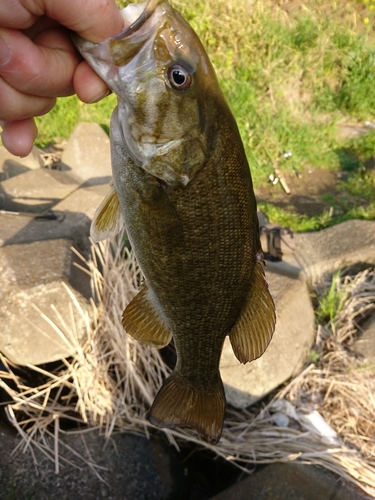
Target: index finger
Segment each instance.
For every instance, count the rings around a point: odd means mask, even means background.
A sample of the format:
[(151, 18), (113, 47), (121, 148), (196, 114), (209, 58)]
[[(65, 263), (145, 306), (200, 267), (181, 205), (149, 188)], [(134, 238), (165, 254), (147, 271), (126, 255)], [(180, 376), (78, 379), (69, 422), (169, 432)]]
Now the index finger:
[(35, 0), (35, 4), (40, 4), (42, 9), (45, 8), (45, 14), (70, 29), (76, 32), (82, 37), (93, 42), (99, 42), (122, 31), (124, 24), (123, 18), (116, 4), (115, 0), (83, 0)]

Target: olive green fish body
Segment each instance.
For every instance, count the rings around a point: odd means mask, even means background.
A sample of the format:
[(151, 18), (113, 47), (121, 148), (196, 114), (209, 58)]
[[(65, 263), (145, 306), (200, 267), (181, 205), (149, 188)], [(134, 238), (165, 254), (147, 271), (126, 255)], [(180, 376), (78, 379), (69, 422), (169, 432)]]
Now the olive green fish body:
[[(114, 187), (99, 209), (94, 223), (94, 236), (116, 232), (121, 223), (112, 223), (109, 214), (120, 213), (145, 279), (140, 291), (124, 311), (123, 324), (126, 331), (139, 341), (157, 347), (165, 346), (173, 336), (177, 353), (177, 363), (172, 375), (164, 382), (149, 412), (151, 422), (164, 427), (186, 425), (194, 428), (208, 441), (217, 442), (221, 434), (225, 408), (225, 397), (219, 371), (219, 362), (225, 336), (229, 335), (235, 354), (242, 363), (261, 356), (271, 339), (275, 321), (274, 307), (264, 277), (255, 200), (249, 168), (237, 126), (220, 89), (213, 69), (199, 40), (188, 24), (165, 2), (151, 0), (136, 20), (123, 34), (108, 41), (106, 47), (89, 44), (88, 54), (81, 46), (82, 53), (119, 96), (119, 103), (111, 121), (111, 140)], [(103, 64), (108, 54), (111, 64)]]
[[(255, 201), (252, 192), (251, 180), (241, 142), (237, 152), (227, 146), (226, 141), (218, 138), (218, 145), (197, 178), (187, 186), (170, 189), (150, 174), (134, 164), (130, 158), (124, 161), (124, 156), (119, 156), (123, 175), (115, 177), (115, 184), (123, 209), (128, 235), (136, 254), (148, 286), (168, 319), (168, 326), (172, 333), (177, 345), (189, 345), (189, 340), (184, 343), (183, 338), (191, 339), (192, 345), (198, 345), (200, 336), (216, 338), (221, 352), (221, 342), (235, 324), (249, 288), (259, 246)], [(228, 134), (228, 142), (233, 142), (233, 134)], [(189, 350), (182, 355), (185, 360), (189, 357)], [(218, 354), (214, 362), (203, 363), (207, 367), (217, 361)], [(218, 166), (225, 160), (225, 169)], [(234, 168), (228, 168), (232, 160)], [(195, 366), (197, 360), (192, 353)]]

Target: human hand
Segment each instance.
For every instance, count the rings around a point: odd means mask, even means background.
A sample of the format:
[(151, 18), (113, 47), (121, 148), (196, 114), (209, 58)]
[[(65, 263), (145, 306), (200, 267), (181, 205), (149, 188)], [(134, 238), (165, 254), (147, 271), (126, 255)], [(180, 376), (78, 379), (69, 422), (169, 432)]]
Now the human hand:
[(0, 124), (3, 129), (1, 136), (4, 145), (13, 155), (26, 156), (30, 152), (37, 133), (34, 117), (48, 113), (55, 105), (56, 97), (68, 96), (76, 93), (81, 100), (88, 103), (98, 101), (108, 93), (107, 86), (82, 59), (74, 47), (68, 30), (73, 30), (84, 38), (97, 43), (123, 30), (123, 19), (114, 0), (0, 0)]

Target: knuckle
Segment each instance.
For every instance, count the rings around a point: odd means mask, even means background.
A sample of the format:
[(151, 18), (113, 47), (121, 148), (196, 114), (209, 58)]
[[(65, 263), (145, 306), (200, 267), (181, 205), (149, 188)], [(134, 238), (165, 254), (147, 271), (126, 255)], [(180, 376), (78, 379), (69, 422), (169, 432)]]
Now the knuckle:
[(0, 79), (0, 120), (5, 121), (15, 121), (42, 115), (47, 113), (52, 109), (57, 99), (53, 98), (33, 96), (24, 94), (12, 88)]

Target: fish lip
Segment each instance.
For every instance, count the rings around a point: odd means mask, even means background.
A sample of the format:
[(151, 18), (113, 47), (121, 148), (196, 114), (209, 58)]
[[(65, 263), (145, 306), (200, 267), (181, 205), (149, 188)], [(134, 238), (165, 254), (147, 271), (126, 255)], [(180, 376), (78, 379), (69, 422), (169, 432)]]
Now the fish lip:
[(140, 16), (129, 26), (119, 33), (107, 39), (113, 41), (122, 40), (131, 36), (136, 32), (140, 30), (140, 29), (147, 21), (151, 16), (155, 10), (157, 6), (164, 2), (166, 0), (148, 0), (144, 9)]
[(110, 58), (108, 48), (111, 42), (121, 40), (132, 37), (137, 31), (139, 31), (152, 15), (157, 7), (161, 4), (166, 2), (163, 0), (148, 0), (141, 14), (133, 23), (128, 26), (121, 32), (102, 41), (97, 43), (86, 40), (73, 31), (70, 35), (75, 46), (83, 56), (83, 52), (92, 52), (99, 59), (106, 61)]

